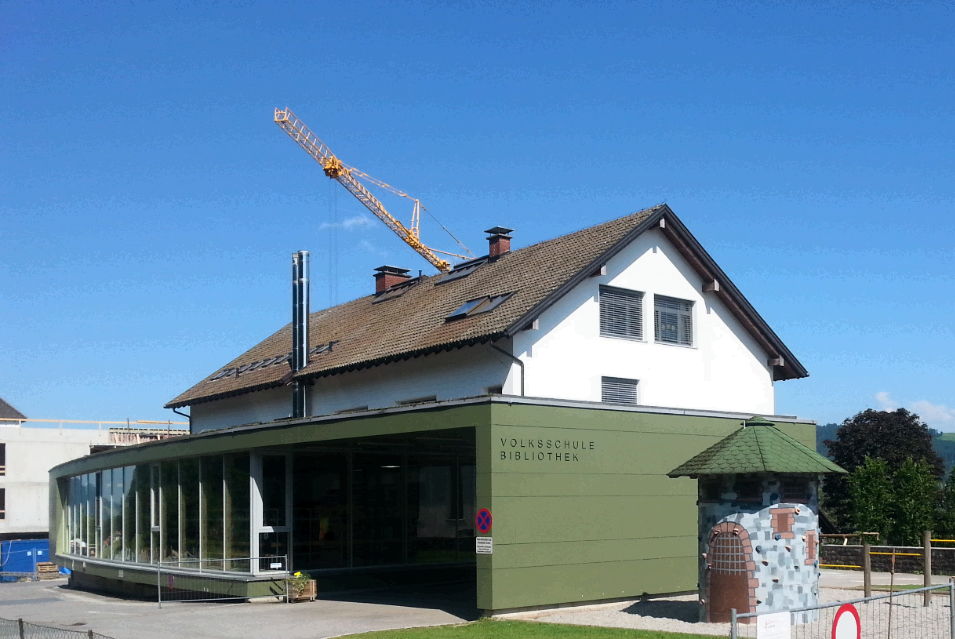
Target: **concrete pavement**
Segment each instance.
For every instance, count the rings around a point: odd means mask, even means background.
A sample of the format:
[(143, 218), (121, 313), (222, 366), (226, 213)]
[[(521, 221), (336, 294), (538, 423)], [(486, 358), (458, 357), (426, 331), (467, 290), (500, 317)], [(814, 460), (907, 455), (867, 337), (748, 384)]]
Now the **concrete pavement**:
[(259, 639), (320, 639), (377, 630), (460, 623), (477, 618), (473, 585), (463, 583), (409, 587), (394, 591), (383, 591), (296, 604), (274, 603), (164, 603), (160, 610), (155, 602), (122, 599), (69, 589), (63, 580), (0, 584), (0, 617), (84, 631), (89, 629), (116, 639), (233, 639), (238, 636)]

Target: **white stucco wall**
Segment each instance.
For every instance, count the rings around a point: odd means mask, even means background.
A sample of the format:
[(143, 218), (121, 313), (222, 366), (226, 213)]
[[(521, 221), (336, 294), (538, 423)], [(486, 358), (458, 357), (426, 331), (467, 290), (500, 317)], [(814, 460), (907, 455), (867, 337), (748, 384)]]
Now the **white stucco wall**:
[(192, 432), (197, 433), (202, 431), (260, 422), (266, 422), (291, 416), (292, 401), (291, 386), (285, 386), (241, 395), (220, 400), (193, 405), (190, 411)]
[(109, 443), (109, 429), (66, 429), (11, 426), (2, 425), (0, 429), (0, 442), (6, 446), (6, 473), (0, 476), (0, 488), (5, 489), (5, 518), (0, 521), (0, 534), (46, 532), (49, 528), (49, 470), (54, 466), (89, 454), (91, 445)]
[[(597, 402), (601, 401), (601, 376), (638, 380), (639, 404), (672, 408), (742, 412), (765, 415), (775, 414), (774, 389), (767, 355), (714, 293), (702, 293), (703, 282), (658, 229), (643, 234), (608, 263), (605, 275), (588, 278), (540, 316), (538, 329), (520, 332), (513, 341), (501, 340), (497, 345), (519, 357), (525, 366), (524, 396)], [(519, 365), (485, 344), (319, 379), (309, 389), (309, 415), (324, 415), (360, 407), (377, 408), (393, 406), (399, 401), (433, 395), (442, 400), (482, 395), (488, 387), (502, 385), (504, 394), (522, 395)], [(291, 405), (290, 386), (197, 405), (192, 408), (193, 432), (289, 417)], [(643, 292), (644, 340), (640, 341), (599, 336), (599, 285), (606, 285)], [(654, 294), (693, 301), (694, 344), (690, 346), (654, 343)]]
[(315, 385), (310, 388), (310, 413), (316, 416), (359, 407), (378, 408), (395, 406), (397, 402), (433, 395), (442, 400), (485, 395), (487, 387), (504, 386), (504, 394), (519, 394), (519, 383), (508, 378), (512, 360), (487, 345), (477, 345), (448, 352), (438, 353), (386, 365), (318, 379)]
[[(607, 275), (588, 278), (539, 317), (539, 329), (519, 333), (515, 338), (515, 352), (525, 363), (526, 395), (586, 401), (601, 400), (601, 376), (638, 379), (639, 404), (664, 407), (737, 411), (771, 415), (774, 411), (774, 390), (767, 356), (714, 293), (702, 294), (702, 280), (658, 230), (646, 232), (607, 264)], [(598, 285), (607, 285), (643, 292), (644, 341), (599, 337)], [(653, 298), (656, 294), (693, 301), (694, 343), (693, 347), (654, 343)]]

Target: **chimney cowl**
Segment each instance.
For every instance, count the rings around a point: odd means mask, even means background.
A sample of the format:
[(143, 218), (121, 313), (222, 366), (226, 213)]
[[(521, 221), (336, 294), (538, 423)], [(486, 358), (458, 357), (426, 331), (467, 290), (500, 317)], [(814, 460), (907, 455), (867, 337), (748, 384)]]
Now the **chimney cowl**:
[(376, 267), (374, 276), (376, 288), (375, 293), (380, 294), (395, 285), (408, 281), (410, 277), (408, 274), (409, 270), (387, 265)]
[(488, 240), (489, 242), (489, 258), (494, 258), (510, 251), (510, 242), (512, 238), (509, 234), (513, 232), (513, 229), (497, 226), (484, 231), (489, 234)]

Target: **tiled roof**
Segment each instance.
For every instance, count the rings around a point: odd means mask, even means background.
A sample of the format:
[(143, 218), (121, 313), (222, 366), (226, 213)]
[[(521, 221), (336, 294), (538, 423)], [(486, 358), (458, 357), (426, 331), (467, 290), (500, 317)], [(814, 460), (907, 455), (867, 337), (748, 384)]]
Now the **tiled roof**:
[[(423, 276), (403, 294), (386, 300), (370, 295), (309, 315), (310, 348), (331, 343), (331, 348), (311, 355), (309, 365), (296, 376), (315, 377), (481, 342), (497, 340), (520, 330), (575, 284), (593, 272), (646, 229), (663, 221), (664, 216), (695, 242), (667, 205), (660, 205), (580, 231), (505, 253), (481, 266), (467, 277), (442, 283), (448, 275)], [(292, 339), (291, 324), (280, 330), (171, 401), (165, 406), (178, 407), (287, 384), (292, 377), (287, 362), (264, 366), (256, 363), (290, 353)], [(448, 322), (446, 316), (466, 301), (509, 293), (513, 294), (494, 311)], [(789, 377), (804, 377), (806, 372), (758, 315), (752, 310), (753, 321), (761, 323), (759, 331), (772, 341), (799, 367)], [(240, 371), (216, 378), (217, 374), (230, 369)], [(255, 365), (244, 372), (241, 367)]]
[(754, 425), (746, 425), (668, 473), (670, 477), (771, 472), (777, 473), (806, 474), (846, 473), (846, 471), (830, 460), (792, 438), (767, 422)]
[(1, 398), (0, 399), (0, 418), (9, 419), (27, 419), (26, 416), (12, 406)]

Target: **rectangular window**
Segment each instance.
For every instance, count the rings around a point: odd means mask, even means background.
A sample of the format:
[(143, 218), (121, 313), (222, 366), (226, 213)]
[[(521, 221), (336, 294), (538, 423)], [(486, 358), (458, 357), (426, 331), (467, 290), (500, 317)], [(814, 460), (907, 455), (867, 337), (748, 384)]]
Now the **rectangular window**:
[(638, 380), (609, 377), (601, 377), (601, 401), (605, 403), (632, 405), (638, 405), (638, 391), (637, 393)]
[(600, 335), (604, 337), (613, 337), (643, 340), (643, 319), (642, 304), (643, 296), (642, 292), (604, 286), (600, 286), (599, 291), (600, 325)]
[(654, 310), (655, 340), (660, 343), (667, 343), (692, 346), (693, 342), (692, 309), (694, 304), (688, 301), (656, 295), (654, 295)]
[(5, 443), (0, 443), (0, 476), (5, 475), (6, 453)]
[(811, 491), (809, 481), (804, 479), (795, 478), (782, 480), (780, 486), (781, 500), (785, 502), (808, 503)]

